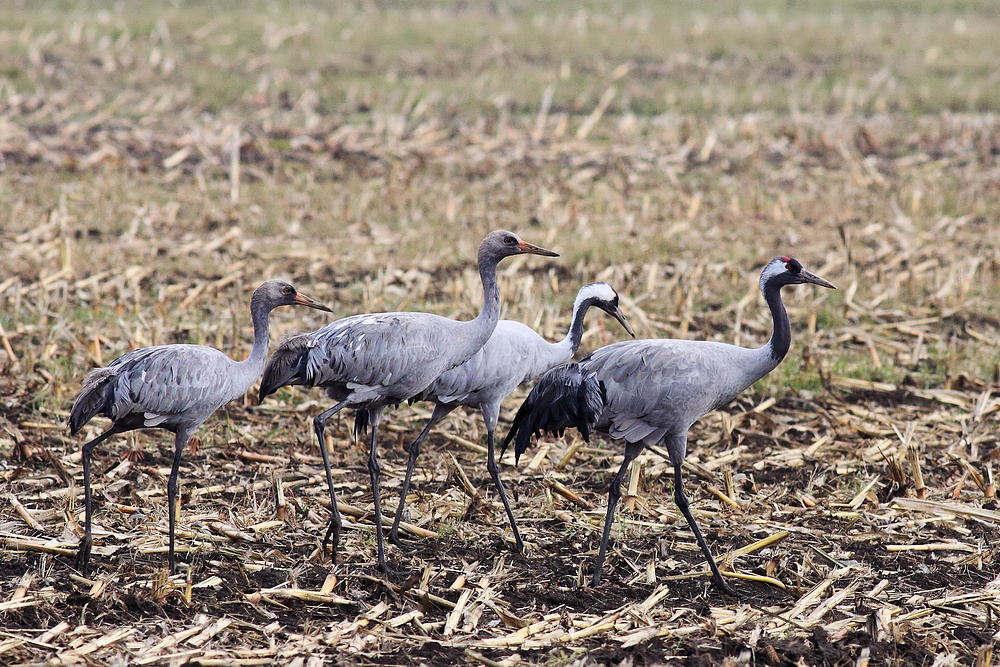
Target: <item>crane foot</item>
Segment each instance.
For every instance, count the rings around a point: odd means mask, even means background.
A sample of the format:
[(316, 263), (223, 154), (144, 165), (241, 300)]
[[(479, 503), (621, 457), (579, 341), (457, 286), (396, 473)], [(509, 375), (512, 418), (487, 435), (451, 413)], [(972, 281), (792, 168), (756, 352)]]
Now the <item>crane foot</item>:
[(75, 561), (76, 568), (81, 572), (81, 576), (87, 578), (89, 567), (89, 563), (92, 547), (92, 539), (90, 535), (85, 534), (83, 538), (79, 541), (78, 549)]
[(738, 593), (731, 587), (727, 584), (723, 577), (719, 577), (717, 578), (713, 577), (713, 585), (719, 590), (723, 593), (729, 596), (736, 597), (740, 597)]

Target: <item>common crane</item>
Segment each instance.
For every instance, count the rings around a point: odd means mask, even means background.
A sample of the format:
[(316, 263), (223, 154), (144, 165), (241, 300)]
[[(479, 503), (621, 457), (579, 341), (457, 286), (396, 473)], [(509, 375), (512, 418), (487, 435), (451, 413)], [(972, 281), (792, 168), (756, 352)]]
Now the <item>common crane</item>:
[(174, 456), (167, 487), (169, 527), (168, 563), (171, 574), (175, 569), (174, 541), (176, 516), (175, 507), (178, 471), (183, 448), (200, 425), (220, 407), (244, 394), (260, 376), (265, 364), (269, 341), (269, 314), (274, 308), (284, 305), (301, 305), (332, 312), (329, 308), (299, 293), (285, 281), (269, 280), (256, 289), (251, 298), (250, 309), (254, 332), (253, 346), (250, 354), (243, 362), (234, 361), (217, 349), (201, 345), (175, 344), (143, 348), (126, 353), (105, 367), (92, 370), (84, 379), (82, 388), (74, 402), (69, 420), (70, 431), (73, 436), (96, 415), (101, 414), (113, 420), (110, 428), (82, 446), (85, 501), (85, 529), (78, 548), (76, 564), (86, 577), (92, 545), (92, 501), (90, 468), (93, 448), (113, 435), (141, 428), (159, 428), (175, 433)]
[(580, 345), (586, 312), (592, 306), (600, 308), (617, 319), (629, 334), (634, 336), (632, 329), (620, 309), (618, 293), (605, 282), (595, 282), (581, 287), (575, 300), (570, 328), (563, 340), (552, 344), (524, 324), (509, 320), (501, 320), (483, 347), (464, 363), (444, 373), (419, 396), (420, 400), (434, 401), (435, 406), (431, 417), (416, 439), (410, 444), (406, 470), (398, 506), (390, 532), (390, 541), (399, 544), (398, 530), (420, 446), (432, 428), (458, 406), (477, 408), (482, 414), (487, 431), (488, 470), (506, 511), (518, 550), (523, 551), (523, 542), (499, 475), (494, 449), (494, 434), (502, 401), (520, 384), (536, 378), (549, 369), (571, 359)]
[(483, 346), (493, 332), (499, 318), (500, 298), (496, 277), (497, 264), (504, 258), (520, 254), (533, 254), (554, 257), (558, 254), (525, 242), (512, 232), (497, 229), (486, 236), (479, 247), (477, 257), (484, 293), (482, 311), (472, 321), (458, 321), (433, 314), (417, 312), (395, 312), (358, 315), (335, 321), (314, 332), (300, 334), (285, 340), (274, 353), (265, 368), (259, 395), (261, 400), (284, 385), (301, 385), (326, 388), (327, 396), (338, 403), (314, 418), (313, 424), (322, 455), (330, 493), (332, 517), (322, 543), (324, 548), (330, 540), (335, 561), (342, 526), (325, 438), (325, 422), (346, 406), (366, 414), (357, 416), (360, 423), (371, 427), (368, 464), (373, 494), (379, 570), (385, 570), (385, 558), (379, 485), (380, 467), (377, 456), (377, 431), (384, 409), (416, 397), (444, 372), (464, 362)]
[(758, 284), (772, 315), (773, 333), (761, 348), (750, 349), (718, 342), (665, 339), (650, 339), (621, 342), (600, 348), (576, 364), (554, 368), (540, 379), (516, 414), (500, 453), (516, 438), (515, 451), (517, 458), (528, 448), (532, 434), (577, 427), (587, 436), (592, 428), (625, 441), (624, 462), (610, 485), (607, 513), (591, 585), (598, 586), (622, 481), (628, 467), (645, 446), (664, 441), (674, 472), (674, 499), (690, 527), (711, 569), (715, 586), (732, 595), (690, 510), (683, 488), (682, 464), (686, 454), (688, 429), (698, 418), (732, 401), (737, 395), (773, 370), (787, 354), (791, 340), (791, 326), (779, 292), (786, 285), (809, 283), (832, 289), (836, 286), (804, 269), (796, 259), (781, 256), (766, 264)]

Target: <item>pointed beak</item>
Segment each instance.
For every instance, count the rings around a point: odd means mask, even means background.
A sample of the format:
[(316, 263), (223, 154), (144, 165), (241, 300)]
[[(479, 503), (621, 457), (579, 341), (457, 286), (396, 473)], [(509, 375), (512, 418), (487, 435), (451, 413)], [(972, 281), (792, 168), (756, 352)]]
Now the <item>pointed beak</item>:
[(519, 245), (519, 249), (522, 254), (532, 254), (551, 257), (558, 257), (560, 254), (523, 241)]
[(296, 294), (294, 301), (295, 304), (309, 307), (327, 312), (333, 312), (332, 309), (318, 302), (313, 299), (302, 294)]
[(803, 283), (809, 283), (836, 290), (837, 288), (834, 284), (822, 278), (803, 269), (799, 274), (800, 281)]
[(635, 339), (635, 333), (620, 308), (616, 306), (613, 310), (606, 311), (615, 318), (632, 338)]

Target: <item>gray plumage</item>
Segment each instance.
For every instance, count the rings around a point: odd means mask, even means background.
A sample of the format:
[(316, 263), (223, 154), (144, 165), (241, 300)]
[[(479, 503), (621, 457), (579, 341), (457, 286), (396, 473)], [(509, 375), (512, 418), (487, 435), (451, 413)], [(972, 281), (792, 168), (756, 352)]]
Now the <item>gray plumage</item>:
[(415, 398), (446, 371), (466, 361), (486, 343), (499, 320), (500, 300), (496, 279), (496, 266), (503, 258), (521, 253), (558, 256), (552, 252), (524, 242), (510, 231), (497, 230), (487, 235), (478, 249), (477, 260), (484, 291), (483, 309), (474, 320), (462, 322), (427, 313), (403, 312), (357, 315), (333, 322), (314, 332), (294, 336), (281, 344), (265, 367), (260, 392), (260, 400), (284, 385), (321, 386), (337, 404), (314, 418), (314, 428), (323, 458), (332, 502), (332, 518), (322, 544), (331, 542), (335, 560), (342, 523), (338, 509), (325, 437), (325, 422), (346, 406), (365, 412), (358, 420), (371, 428), (368, 464), (373, 492), (379, 569), (385, 569), (377, 451), (377, 429), (385, 407)]
[[(93, 370), (84, 378), (82, 390), (73, 407), (70, 428), (74, 432), (98, 413), (114, 421), (131, 418), (144, 427), (180, 428), (188, 424), (201, 423), (218, 408), (243, 394), (256, 377), (252, 377), (254, 365), (234, 361), (216, 349), (197, 345), (177, 344), (151, 347), (132, 351), (115, 360), (107, 367)], [(263, 363), (257, 363), (257, 377)]]
[(502, 449), (516, 438), (515, 452), (518, 457), (526, 450), (532, 434), (578, 426), (582, 417), (585, 429), (593, 428), (625, 441), (625, 460), (610, 487), (608, 509), (592, 584), (599, 584), (621, 482), (628, 467), (645, 446), (664, 441), (674, 469), (675, 500), (696, 538), (710, 566), (716, 586), (731, 594), (689, 509), (682, 482), (681, 467), (686, 453), (688, 428), (703, 415), (723, 406), (776, 367), (788, 352), (791, 338), (790, 324), (779, 293), (783, 285), (809, 283), (836, 289), (832, 284), (804, 270), (798, 261), (784, 256), (771, 261), (761, 273), (760, 288), (772, 314), (773, 334), (763, 347), (751, 349), (716, 342), (658, 339), (622, 342), (599, 348), (576, 366), (561, 366), (543, 376), (517, 413)]
[(270, 311), (281, 305), (303, 305), (327, 311), (331, 309), (295, 291), (292, 285), (274, 279), (264, 283), (252, 295), (250, 308), (254, 331), (253, 349), (247, 359), (238, 363), (218, 350), (205, 346), (182, 344), (156, 346), (135, 350), (120, 357), (106, 367), (93, 370), (87, 375), (72, 408), (69, 421), (72, 436), (99, 413), (112, 420), (111, 428), (82, 446), (86, 512), (85, 533), (78, 550), (77, 565), (86, 574), (92, 544), (92, 505), (90, 479), (90, 464), (93, 448), (111, 435), (140, 428), (160, 428), (175, 433), (175, 454), (168, 486), (169, 542), (168, 561), (172, 573), (174, 569), (174, 543), (176, 482), (182, 448), (201, 424), (220, 407), (244, 394), (260, 376), (267, 356)]
[(536, 378), (547, 370), (572, 358), (581, 343), (585, 314), (590, 307), (597, 307), (614, 316), (631, 335), (632, 330), (620, 310), (618, 295), (608, 283), (598, 282), (586, 285), (580, 289), (574, 304), (571, 325), (565, 337), (557, 343), (550, 343), (524, 324), (508, 320), (501, 320), (484, 346), (463, 363), (443, 373), (419, 396), (420, 400), (434, 401), (435, 406), (432, 416), (416, 439), (410, 444), (406, 472), (398, 506), (390, 534), (390, 540), (399, 544), (398, 531), (415, 463), (422, 443), (432, 428), (458, 406), (476, 407), (482, 414), (487, 431), (488, 453), (488, 470), (504, 505), (515, 539), (517, 551), (523, 550), (523, 544), (499, 474), (494, 452), (494, 434), (502, 401), (521, 383)]

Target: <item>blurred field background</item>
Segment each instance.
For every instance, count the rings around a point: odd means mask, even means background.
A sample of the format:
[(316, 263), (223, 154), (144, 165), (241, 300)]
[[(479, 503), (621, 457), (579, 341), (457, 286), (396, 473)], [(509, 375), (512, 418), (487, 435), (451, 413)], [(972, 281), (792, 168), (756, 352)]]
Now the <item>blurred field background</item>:
[[(1000, 9), (992, 2), (362, 2), (12, 2), (0, 14), (0, 466), (7, 498), (0, 510), (0, 654), (12, 664), (45, 662), (255, 664), (333, 657), (345, 664), (663, 664), (991, 664), (1000, 600), (993, 473), (1000, 369), (1000, 118)], [(760, 268), (775, 255), (791, 254), (841, 290), (786, 289), (794, 331), (792, 351), (776, 372), (692, 430), (688, 493), (715, 551), (737, 571), (775, 578), (787, 587), (736, 580), (747, 599), (726, 599), (707, 587), (701, 556), (673, 505), (665, 461), (653, 450), (640, 457), (603, 588), (583, 590), (619, 445), (546, 440), (520, 468), (503, 465), (531, 548), (526, 556), (509, 554), (479, 444), (481, 421), (471, 413), (452, 415), (432, 437), (418, 467), (409, 520), (438, 536), (389, 553), (399, 571), (376, 572), (364, 448), (351, 442), (348, 418), (337, 425), (338, 487), (354, 509), (344, 562), (335, 566), (315, 551), (329, 512), (308, 417), (328, 405), (318, 392), (283, 391), (259, 408), (249, 399), (221, 410), (201, 431), (202, 445), (182, 463), (181, 542), (190, 545), (191, 573), (165, 578), (167, 437), (155, 431), (113, 439), (98, 455), (97, 574), (84, 581), (70, 567), (83, 509), (78, 440), (67, 438), (64, 420), (84, 372), (138, 346), (176, 342), (205, 343), (240, 358), (250, 349), (249, 294), (264, 278), (281, 277), (334, 308), (336, 316), (386, 309), (426, 310), (464, 319), (477, 313), (481, 295), (473, 254), (483, 234), (500, 226), (561, 253), (560, 259), (518, 258), (501, 266), (505, 314), (552, 338), (563, 335), (577, 287), (598, 278), (615, 286), (639, 337), (681, 337), (760, 345), (771, 325), (756, 286)], [(408, 442), (431, 410), (418, 405), (391, 412), (383, 449), (385, 503), (394, 507)], [(319, 327), (323, 314), (284, 309), (271, 318), (277, 335)], [(585, 349), (623, 338), (612, 321), (591, 315)], [(777, 540), (741, 556), (734, 551), (766, 538)], [(130, 446), (147, 452), (138, 462), (120, 457)], [(504, 427), (523, 390), (507, 402)]]

